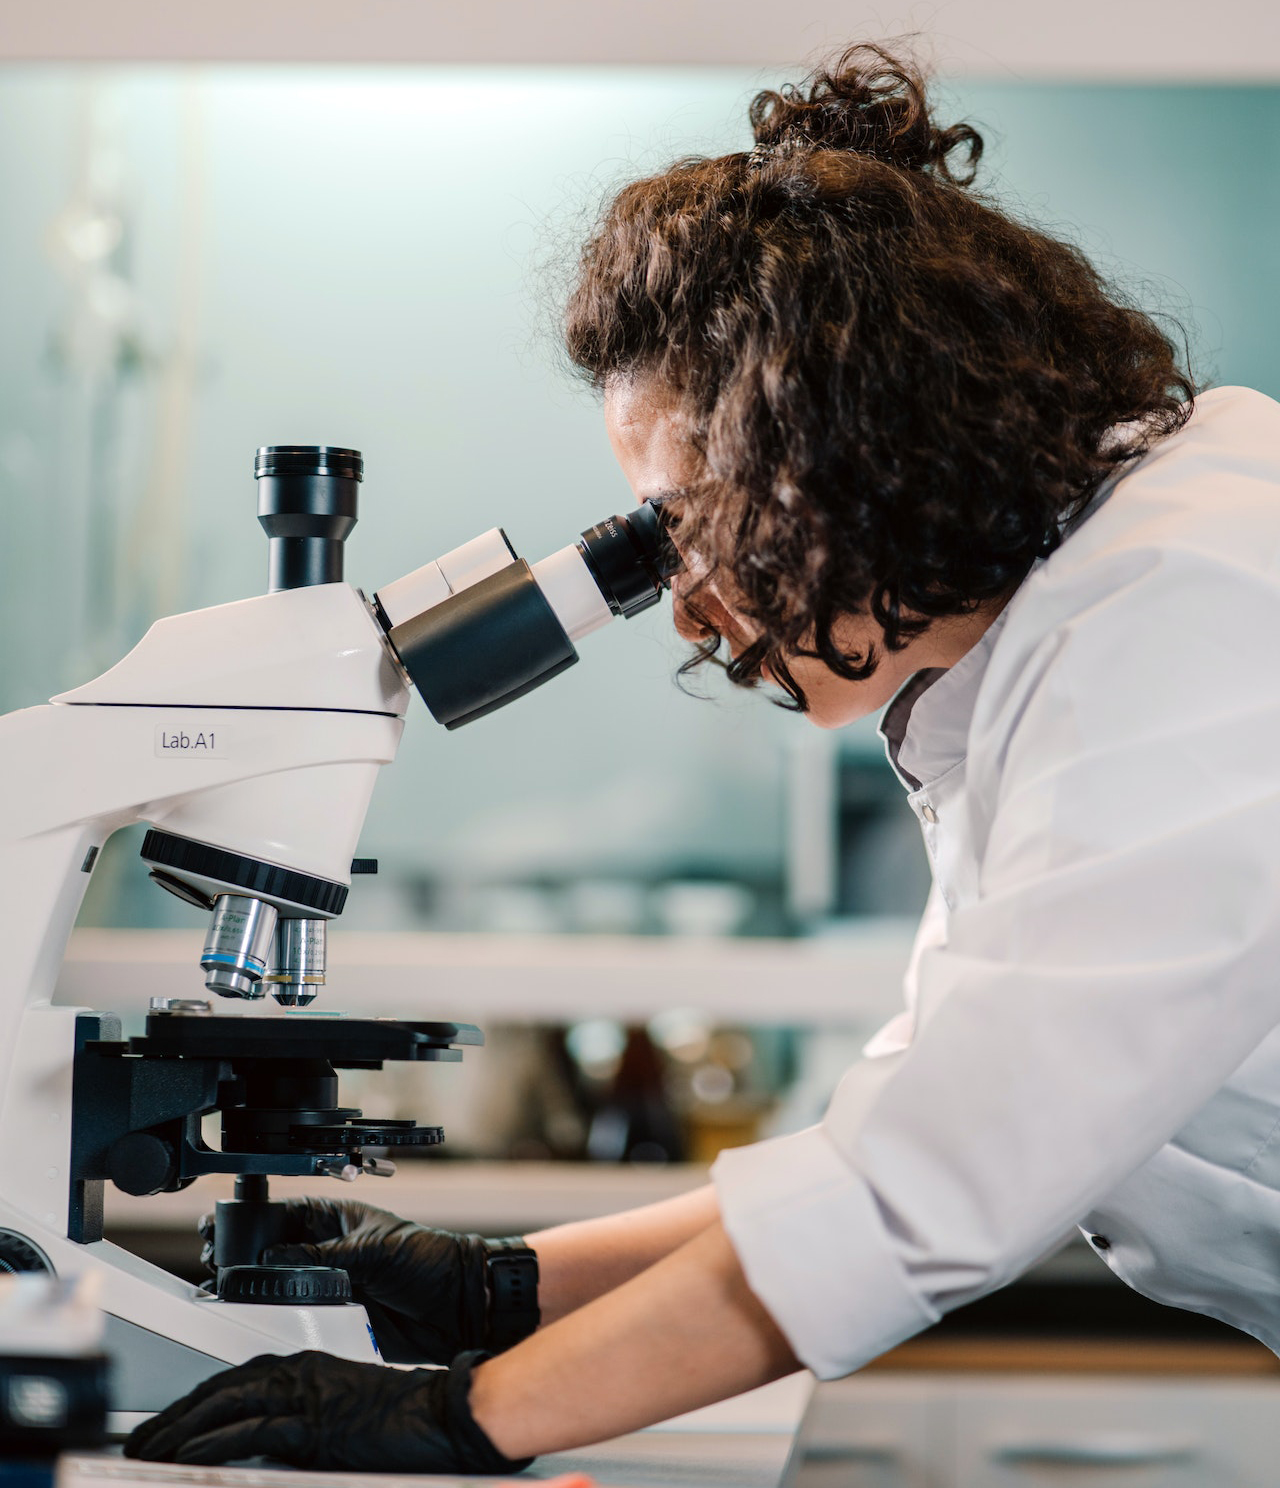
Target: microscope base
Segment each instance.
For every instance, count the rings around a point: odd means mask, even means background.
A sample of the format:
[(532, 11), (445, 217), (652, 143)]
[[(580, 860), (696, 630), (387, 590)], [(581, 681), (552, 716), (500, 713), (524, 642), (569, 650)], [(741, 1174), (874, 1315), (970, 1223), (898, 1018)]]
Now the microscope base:
[(225, 1303), (110, 1243), (75, 1244), (0, 1201), (0, 1228), (18, 1233), (41, 1251), (57, 1274), (96, 1275), (99, 1283), (99, 1301), (107, 1320), (105, 1348), (112, 1360), (112, 1402), (117, 1411), (150, 1414), (172, 1402), (209, 1375), (265, 1353), (287, 1354), (312, 1348), (364, 1363), (380, 1361), (365, 1311), (358, 1303), (316, 1308)]
[[(231, 1070), (271, 1068), (284, 1077), (295, 1063), (301, 1079), (316, 1081), (314, 1065), (326, 1055), (376, 1069), (385, 1058), (433, 1061), (460, 1057), (460, 1046), (481, 1043), (480, 1031), (467, 1026), (302, 1015), (286, 1018), (151, 1016), (147, 1036), (122, 1043), (112, 1016), (72, 1007), (28, 1007), (20, 1021), (0, 1117), (0, 1270), (51, 1269), (58, 1275), (96, 1275), (99, 1305), (107, 1316), (106, 1348), (113, 1361), (112, 1402), (118, 1412), (151, 1414), (214, 1373), (258, 1356), (314, 1349), (364, 1363), (380, 1359), (363, 1307), (353, 1303), (311, 1306), (224, 1302), (102, 1238), (103, 1145), (137, 1127), (169, 1133), (175, 1153), (186, 1139), (186, 1158), (212, 1165), (221, 1157), (198, 1140), (201, 1112), (209, 1107), (203, 1088), (215, 1095)], [(312, 1170), (317, 1160), (300, 1147), (297, 1156), (264, 1155), (259, 1161), (273, 1172), (288, 1162)], [(394, 1140), (410, 1135), (392, 1123), (362, 1123), (358, 1135)], [(113, 1069), (131, 1080), (107, 1081)], [(338, 1109), (333, 1118), (360, 1115)]]

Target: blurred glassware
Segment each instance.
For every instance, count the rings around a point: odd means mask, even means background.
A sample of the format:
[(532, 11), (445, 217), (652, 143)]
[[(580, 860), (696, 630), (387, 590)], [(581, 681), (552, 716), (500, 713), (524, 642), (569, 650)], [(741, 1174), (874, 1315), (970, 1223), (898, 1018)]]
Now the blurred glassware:
[(726, 1102), (733, 1093), (736, 1084), (732, 1072), (720, 1063), (708, 1062), (701, 1065), (693, 1074), (690, 1082), (691, 1090), (697, 1100), (707, 1105), (720, 1105)]
[(685, 1160), (686, 1146), (683, 1125), (672, 1106), (668, 1090), (665, 1062), (643, 1026), (627, 1027), (615, 1074), (597, 1099), (587, 1133), (587, 1156), (598, 1162), (677, 1162)]
[(47, 1258), (34, 1245), (9, 1230), (0, 1232), (0, 1393), (0, 1462), (6, 1481), (25, 1488), (54, 1488), (57, 1455), (67, 1449), (93, 1449), (105, 1445), (110, 1365), (104, 1346), (105, 1316), (99, 1307), (100, 1277), (92, 1273), (71, 1279), (52, 1276)]
[(710, 1044), (712, 1027), (705, 1015), (694, 1009), (676, 1008), (659, 1012), (648, 1023), (648, 1032), (655, 1043), (670, 1057), (682, 1064), (697, 1064), (706, 1057)]
[(648, 917), (645, 884), (635, 880), (592, 877), (573, 881), (565, 885), (560, 897), (565, 928), (583, 934), (637, 934), (645, 930)]
[(391, 1154), (396, 1161), (472, 1158), (578, 1160), (584, 1156), (588, 1115), (578, 1095), (576, 1073), (566, 1061), (559, 1031), (537, 1024), (491, 1023), (485, 1026), (485, 1046), (460, 1064), (417, 1065), (392, 1063), (379, 1072), (350, 1071), (343, 1075), (344, 1092), (371, 1117), (412, 1118), (443, 1125), (446, 1139), (442, 1146)]
[(542, 885), (507, 883), (478, 886), (460, 896), (471, 911), (464, 922), (467, 927), (481, 931), (515, 935), (551, 933), (565, 928), (557, 895)]
[(616, 1076), (626, 1041), (626, 1033), (621, 1023), (611, 1019), (590, 1019), (573, 1024), (565, 1033), (565, 1045), (570, 1055), (587, 1079), (602, 1082), (611, 1080)]
[(756, 903), (755, 895), (746, 885), (726, 880), (670, 880), (653, 888), (649, 897), (660, 928), (668, 934), (685, 936), (716, 937), (732, 935), (740, 931), (750, 920)]

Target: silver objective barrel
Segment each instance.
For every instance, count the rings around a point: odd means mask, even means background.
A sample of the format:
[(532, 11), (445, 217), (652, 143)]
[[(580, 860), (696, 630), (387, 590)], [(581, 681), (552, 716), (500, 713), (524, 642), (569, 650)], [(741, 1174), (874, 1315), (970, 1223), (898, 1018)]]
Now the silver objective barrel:
[(277, 921), (277, 912), (274, 906), (252, 896), (225, 894), (217, 897), (201, 960), (206, 976), (206, 987), (221, 996), (254, 999), (264, 995), (261, 980), (265, 972)]
[(325, 980), (327, 921), (319, 919), (282, 918), (278, 923), (272, 943), (267, 973), (264, 979), (276, 1001), (284, 1006), (304, 1006), (313, 1001)]

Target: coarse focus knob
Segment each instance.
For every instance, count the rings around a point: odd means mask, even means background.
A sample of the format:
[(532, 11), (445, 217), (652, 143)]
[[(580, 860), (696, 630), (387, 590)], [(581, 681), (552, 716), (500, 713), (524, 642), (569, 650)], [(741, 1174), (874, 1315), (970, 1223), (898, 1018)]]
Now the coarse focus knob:
[(148, 1132), (134, 1132), (119, 1138), (108, 1147), (106, 1167), (108, 1177), (121, 1191), (136, 1196), (148, 1196), (164, 1191), (176, 1176), (175, 1156), (171, 1145), (155, 1134)]
[(219, 1268), (216, 1292), (220, 1301), (232, 1303), (303, 1306), (326, 1306), (350, 1303), (353, 1299), (350, 1279), (346, 1271), (329, 1267), (240, 1265)]

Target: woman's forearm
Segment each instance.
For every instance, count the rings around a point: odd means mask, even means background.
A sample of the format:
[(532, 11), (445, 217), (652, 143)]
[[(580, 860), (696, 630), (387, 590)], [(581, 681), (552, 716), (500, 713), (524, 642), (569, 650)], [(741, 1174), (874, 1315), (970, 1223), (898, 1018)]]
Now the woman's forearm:
[(800, 1367), (782, 1334), (748, 1286), (723, 1227), (718, 1220), (644, 1272), (476, 1369), (470, 1399), (474, 1416), (502, 1453), (517, 1458), (570, 1448), (609, 1438), (727, 1397), (790, 1373)]
[(619, 1214), (562, 1225), (528, 1236), (526, 1241), (537, 1251), (539, 1266), (539, 1303), (544, 1327), (633, 1278), (719, 1219), (714, 1187), (708, 1185), (690, 1193)]

